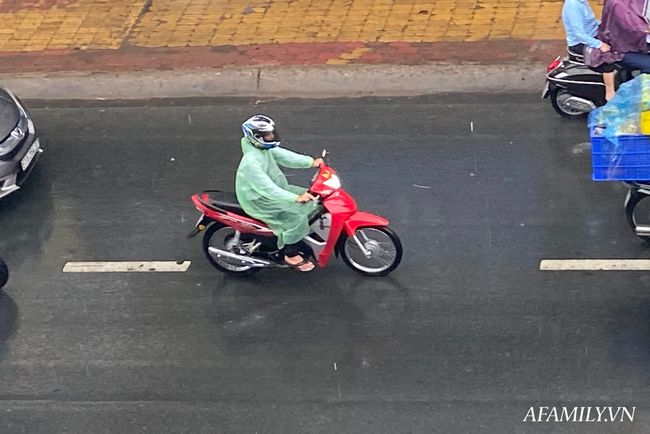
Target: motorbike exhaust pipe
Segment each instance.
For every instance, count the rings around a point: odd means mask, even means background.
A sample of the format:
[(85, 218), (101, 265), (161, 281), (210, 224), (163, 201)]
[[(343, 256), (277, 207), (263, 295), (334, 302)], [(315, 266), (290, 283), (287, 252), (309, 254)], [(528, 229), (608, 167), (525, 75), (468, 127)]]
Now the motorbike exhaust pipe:
[(208, 250), (213, 259), (218, 260), (224, 261), (234, 266), (242, 267), (241, 266), (259, 267), (260, 268), (272, 266), (271, 262), (261, 259), (243, 255), (239, 255), (225, 250), (218, 249), (214, 247), (209, 247)]
[(636, 225), (635, 229), (637, 236), (642, 237), (650, 237), (650, 226), (648, 225)]
[(570, 108), (583, 111), (590, 111), (596, 109), (596, 105), (592, 101), (582, 98), (574, 96), (571, 96), (564, 101), (564, 105)]

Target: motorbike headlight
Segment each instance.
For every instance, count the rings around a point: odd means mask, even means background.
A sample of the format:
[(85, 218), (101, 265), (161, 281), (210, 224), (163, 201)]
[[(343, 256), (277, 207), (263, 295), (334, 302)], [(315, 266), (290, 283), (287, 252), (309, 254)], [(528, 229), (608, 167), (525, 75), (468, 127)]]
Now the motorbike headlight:
[(323, 182), (324, 185), (331, 188), (335, 190), (340, 188), (341, 187), (341, 183), (339, 177), (336, 175), (332, 175), (329, 179)]

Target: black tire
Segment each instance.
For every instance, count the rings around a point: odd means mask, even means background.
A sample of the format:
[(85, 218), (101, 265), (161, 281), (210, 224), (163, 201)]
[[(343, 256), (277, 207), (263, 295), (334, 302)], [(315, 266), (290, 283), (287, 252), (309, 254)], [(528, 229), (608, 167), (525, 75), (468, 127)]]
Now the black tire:
[(400, 263), (402, 258), (403, 250), (401, 242), (398, 236), (388, 227), (363, 227), (356, 230), (358, 231), (368, 229), (381, 232), (391, 241), (395, 249), (395, 254), (390, 265), (384, 269), (380, 268), (375, 271), (371, 271), (361, 268), (353, 259), (349, 257), (349, 250), (345, 247), (348, 242), (354, 243), (351, 237), (343, 235), (339, 241), (338, 246), (338, 251), (346, 265), (357, 272), (366, 276), (376, 277), (385, 276), (395, 270)]
[(641, 200), (645, 195), (639, 194), (640, 193), (631, 192), (632, 196), (631, 196), (629, 201), (626, 205), (626, 218), (629, 225), (634, 231), (636, 227), (634, 220), (634, 210), (636, 206)]
[(216, 232), (222, 229), (230, 229), (234, 231), (233, 229), (220, 223), (214, 223), (208, 227), (203, 236), (203, 249), (206, 257), (212, 266), (213, 266), (221, 272), (236, 276), (248, 276), (260, 270), (256, 267), (241, 267), (242, 270), (231, 269), (216, 262), (209, 252), (208, 248), (211, 246), (212, 239)]
[[(650, 200), (650, 196), (643, 193), (636, 192), (632, 192), (632, 195), (626, 207), (626, 218), (631, 228), (636, 232), (637, 224), (645, 225), (650, 225)], [(646, 236), (638, 236), (645, 241), (650, 242), (650, 238)], [(643, 221), (639, 221), (641, 213), (645, 217)], [(638, 207), (642, 202), (644, 203), (643, 208)]]
[(571, 94), (565, 89), (560, 88), (556, 88), (551, 91), (550, 95), (551, 103), (555, 111), (560, 115), (565, 118), (570, 119), (584, 119), (589, 113), (589, 111), (585, 112), (577, 112), (579, 111), (572, 112), (565, 109), (562, 106), (558, 101), (558, 98), (562, 98), (566, 94)]
[(0, 291), (8, 281), (9, 274), (8, 269), (5, 263), (0, 258)]

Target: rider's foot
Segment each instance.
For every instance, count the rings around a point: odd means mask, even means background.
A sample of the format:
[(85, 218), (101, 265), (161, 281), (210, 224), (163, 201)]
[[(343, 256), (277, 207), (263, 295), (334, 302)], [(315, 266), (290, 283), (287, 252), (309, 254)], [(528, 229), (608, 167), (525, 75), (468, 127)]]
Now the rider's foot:
[(292, 257), (285, 256), (284, 259), (287, 264), (303, 272), (307, 272), (313, 270), (316, 266), (310, 261), (305, 260), (299, 255)]

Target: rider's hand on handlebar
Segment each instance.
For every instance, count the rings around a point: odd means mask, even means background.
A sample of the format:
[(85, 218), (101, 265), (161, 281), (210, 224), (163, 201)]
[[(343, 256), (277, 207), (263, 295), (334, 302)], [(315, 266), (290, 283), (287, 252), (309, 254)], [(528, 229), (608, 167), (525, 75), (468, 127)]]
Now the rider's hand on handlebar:
[(312, 167), (318, 167), (324, 164), (324, 160), (321, 158), (317, 158), (313, 160)]
[(603, 52), (609, 52), (611, 50), (611, 46), (604, 42), (603, 41), (600, 47), (600, 50)]
[(309, 192), (305, 192), (297, 197), (295, 200), (296, 202), (301, 203), (306, 203), (310, 201), (315, 201), (317, 200), (315, 196), (311, 195)]

